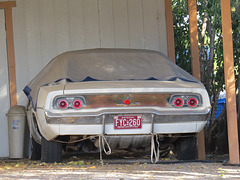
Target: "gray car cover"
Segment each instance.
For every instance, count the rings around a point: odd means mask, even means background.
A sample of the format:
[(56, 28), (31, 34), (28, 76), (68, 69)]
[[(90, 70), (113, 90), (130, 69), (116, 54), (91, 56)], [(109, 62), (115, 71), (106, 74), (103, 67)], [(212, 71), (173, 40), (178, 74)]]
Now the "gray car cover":
[(179, 67), (167, 57), (161, 53), (156, 51), (147, 50), (125, 49), (92, 49), (90, 50), (81, 50), (66, 52), (57, 56), (46, 65), (42, 70), (24, 89), (25, 93), (32, 102), (34, 109), (36, 108), (38, 91), (41, 86), (46, 86), (52, 83), (56, 83), (64, 79), (71, 82), (100, 81), (112, 81), (135, 80), (172, 81), (179, 79), (184, 81), (200, 83), (200, 81)]

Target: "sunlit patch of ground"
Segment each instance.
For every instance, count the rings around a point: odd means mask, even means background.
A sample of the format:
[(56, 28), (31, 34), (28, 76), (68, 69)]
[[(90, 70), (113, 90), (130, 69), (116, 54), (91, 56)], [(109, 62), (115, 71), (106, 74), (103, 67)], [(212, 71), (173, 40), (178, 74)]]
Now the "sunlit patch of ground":
[(118, 160), (114, 163), (108, 164), (106, 159), (104, 166), (102, 166), (97, 159), (93, 160), (89, 160), (83, 159), (75, 158), (71, 160), (64, 163), (54, 163), (52, 164), (42, 163), (39, 161), (33, 161), (25, 160), (21, 161), (3, 160), (0, 163), (0, 179), (80, 179), (84, 180), (95, 179), (115, 179), (121, 180), (134, 179), (240, 179), (240, 167), (236, 166), (224, 166), (220, 163), (186, 163), (164, 164), (160, 164), (142, 163), (141, 161), (132, 163), (129, 163), (129, 159), (125, 159), (126, 164), (121, 160), (121, 164), (117, 164)]

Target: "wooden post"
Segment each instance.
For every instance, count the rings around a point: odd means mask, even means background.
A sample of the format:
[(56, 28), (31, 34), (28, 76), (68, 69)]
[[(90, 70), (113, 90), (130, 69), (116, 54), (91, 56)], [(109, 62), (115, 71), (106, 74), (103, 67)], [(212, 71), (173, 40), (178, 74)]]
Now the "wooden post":
[(174, 35), (173, 22), (172, 5), (172, 1), (170, 0), (165, 0), (165, 13), (166, 21), (167, 37), (167, 44), (168, 52), (168, 56), (174, 63), (175, 61), (175, 50)]
[(14, 45), (13, 34), (12, 14), (12, 7), (16, 7), (16, 1), (8, 1), (4, 2), (0, 2), (0, 9), (4, 9), (5, 14), (6, 32), (7, 46), (8, 64), (9, 83), (10, 95), (10, 102), (11, 106), (17, 105), (17, 99), (16, 82), (15, 63)]
[(229, 163), (232, 164), (239, 164), (239, 152), (238, 133), (236, 103), (235, 82), (234, 68), (233, 47), (232, 34), (231, 15), (230, 4), (230, 0), (221, 0), (221, 8), (222, 24), (223, 40), (223, 44), (224, 66), (225, 82), (226, 90), (226, 94), (227, 116), (228, 132), (229, 154)]
[(200, 74), (200, 70), (199, 55), (198, 38), (198, 34), (197, 17), (197, 11), (196, 0), (188, 0), (189, 19), (190, 31), (190, 36), (191, 48), (192, 72), (193, 76), (200, 80), (201, 79)]
[[(200, 69), (199, 56), (198, 37), (197, 15), (197, 11), (196, 0), (188, 0), (189, 19), (190, 33), (191, 51), (192, 71), (193, 77), (194, 75), (197, 79), (201, 80)], [(198, 159), (204, 160), (206, 155), (205, 154), (205, 145), (204, 132), (204, 128), (197, 136), (198, 154)]]
[(16, 1), (3, 1), (5, 2), (0, 2), (0, 9), (11, 8), (12, 7), (16, 7)]

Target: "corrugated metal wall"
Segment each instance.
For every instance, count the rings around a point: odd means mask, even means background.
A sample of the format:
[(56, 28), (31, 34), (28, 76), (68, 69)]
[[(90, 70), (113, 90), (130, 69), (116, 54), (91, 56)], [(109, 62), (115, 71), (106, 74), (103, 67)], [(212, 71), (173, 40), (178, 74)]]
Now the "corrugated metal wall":
[[(164, 0), (16, 0), (18, 6), (13, 9), (14, 43), (15, 47), (16, 69), (16, 75), (18, 98), (18, 104), (26, 105), (26, 98), (22, 91), (24, 87), (52, 58), (61, 53), (67, 51), (72, 50), (94, 48), (110, 48), (114, 47), (119, 48), (136, 48), (157, 50), (167, 54), (167, 48)], [(3, 93), (0, 96), (0, 103), (7, 102), (9, 97), (7, 91), (8, 86), (6, 65), (6, 53), (1, 53), (0, 65), (0, 73), (4, 74), (1, 78), (0, 86), (5, 88)], [(5, 109), (1, 115), (0, 126), (6, 129), (6, 124), (3, 125), (3, 121), (6, 121), (5, 114), (9, 106), (8, 102)], [(0, 26), (4, 24), (4, 17), (1, 10), (0, 21)], [(0, 52), (6, 52), (4, 45), (0, 45)], [(1, 33), (0, 37), (1, 41), (5, 38)], [(0, 139), (0, 143), (6, 142)]]

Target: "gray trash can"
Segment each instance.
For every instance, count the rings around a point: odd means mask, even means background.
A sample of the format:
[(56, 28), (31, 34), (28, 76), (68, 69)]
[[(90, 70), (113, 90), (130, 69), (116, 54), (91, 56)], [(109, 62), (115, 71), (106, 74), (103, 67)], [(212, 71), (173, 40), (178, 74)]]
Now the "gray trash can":
[(9, 158), (23, 158), (24, 156), (24, 134), (26, 119), (26, 110), (24, 106), (15, 106), (11, 107), (6, 115), (7, 115), (8, 119), (8, 127), (9, 145)]

